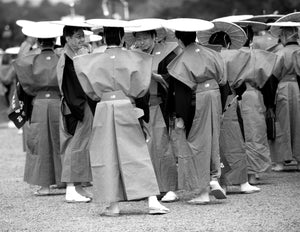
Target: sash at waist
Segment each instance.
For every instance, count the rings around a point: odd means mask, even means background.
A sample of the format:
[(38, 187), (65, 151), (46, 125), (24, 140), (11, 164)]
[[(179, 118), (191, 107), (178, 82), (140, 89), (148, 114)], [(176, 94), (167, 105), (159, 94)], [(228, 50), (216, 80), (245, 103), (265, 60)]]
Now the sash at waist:
[(284, 76), (282, 80), (279, 81), (281, 82), (296, 82), (297, 80), (297, 76), (295, 75), (286, 75), (287, 76)]
[(35, 99), (60, 99), (61, 97), (60, 93), (59, 91), (55, 91), (51, 90), (53, 91), (39, 91), (35, 97)]
[(119, 90), (117, 91), (106, 92), (102, 94), (101, 101), (107, 101), (124, 100), (130, 100), (132, 104), (133, 102), (134, 104), (134, 100), (132, 99), (131, 99), (125, 95), (123, 91)]
[(211, 79), (200, 83), (197, 83), (197, 87), (195, 92), (197, 93), (198, 92), (202, 92), (211, 90), (215, 90), (219, 89), (219, 86), (216, 80), (215, 79)]

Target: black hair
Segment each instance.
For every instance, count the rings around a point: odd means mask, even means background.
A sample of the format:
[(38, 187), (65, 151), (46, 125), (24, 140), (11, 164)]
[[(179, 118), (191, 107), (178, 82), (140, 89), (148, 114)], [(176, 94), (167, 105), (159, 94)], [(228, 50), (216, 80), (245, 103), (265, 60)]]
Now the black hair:
[(63, 30), (63, 34), (64, 38), (68, 37), (72, 37), (74, 34), (80, 30), (84, 30), (86, 28), (81, 27), (69, 26), (64, 26)]
[[(146, 31), (143, 31), (143, 33), (150, 34), (150, 35), (152, 38), (156, 38), (157, 37), (157, 33), (156, 30), (150, 30)], [(133, 36), (136, 37), (137, 32), (133, 32)]]
[(247, 36), (247, 40), (244, 45), (244, 47), (249, 47), (253, 40), (254, 32), (252, 28), (252, 26), (248, 25), (244, 27), (241, 28), (245, 31), (245, 32)]
[(221, 46), (223, 47), (227, 47), (228, 44), (232, 45), (231, 44), (231, 40), (228, 34), (223, 31), (218, 31), (220, 32), (216, 32), (212, 34), (209, 40), (209, 44), (223, 45)]
[(187, 32), (179, 31), (175, 31), (175, 34), (176, 38), (180, 39), (183, 42), (184, 46), (188, 46), (190, 44), (195, 42), (196, 38), (196, 32)]
[(55, 44), (56, 39), (54, 38), (38, 38), (38, 43), (39, 43), (41, 47), (53, 47)]
[(106, 42), (106, 43), (109, 47), (111, 45), (115, 45), (119, 46), (121, 43), (122, 39), (124, 35), (124, 28), (122, 27), (104, 27), (104, 31), (103, 32)]

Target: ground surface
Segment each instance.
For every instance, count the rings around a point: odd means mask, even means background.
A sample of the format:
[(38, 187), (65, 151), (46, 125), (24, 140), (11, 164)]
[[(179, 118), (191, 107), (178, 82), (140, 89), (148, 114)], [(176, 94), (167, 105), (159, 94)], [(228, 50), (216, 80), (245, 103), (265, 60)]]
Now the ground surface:
[[(213, 204), (202, 206), (189, 205), (185, 202), (193, 195), (185, 192), (178, 192), (182, 200), (167, 205), (172, 211), (168, 214), (160, 216), (147, 215), (147, 203), (143, 201), (121, 203), (121, 210), (122, 216), (114, 218), (100, 216), (103, 206), (94, 203), (84, 204), (68, 204), (64, 202), (64, 195), (41, 197), (36, 197), (32, 194), (36, 187), (27, 184), (22, 181), (25, 159), (25, 154), (22, 150), (22, 135), (18, 134), (16, 129), (7, 129), (3, 123), (0, 127), (0, 231), (120, 231), (124, 232), (147, 231), (188, 231), (271, 231), (300, 231), (300, 172), (293, 171), (278, 173), (271, 172), (261, 176), (261, 192), (249, 195), (234, 194), (228, 195), (228, 199), (221, 201), (217, 201), (212, 198)], [(93, 191), (92, 186), (86, 190)]]

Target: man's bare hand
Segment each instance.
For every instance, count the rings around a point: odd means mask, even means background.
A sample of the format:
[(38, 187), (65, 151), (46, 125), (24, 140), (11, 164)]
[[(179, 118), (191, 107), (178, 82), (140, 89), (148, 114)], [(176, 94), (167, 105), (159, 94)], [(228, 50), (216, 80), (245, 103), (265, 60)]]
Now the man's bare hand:
[(168, 91), (169, 86), (167, 82), (163, 79), (162, 75), (158, 74), (153, 72), (152, 75), (153, 80), (154, 80), (162, 85), (162, 87), (166, 90), (164, 91)]

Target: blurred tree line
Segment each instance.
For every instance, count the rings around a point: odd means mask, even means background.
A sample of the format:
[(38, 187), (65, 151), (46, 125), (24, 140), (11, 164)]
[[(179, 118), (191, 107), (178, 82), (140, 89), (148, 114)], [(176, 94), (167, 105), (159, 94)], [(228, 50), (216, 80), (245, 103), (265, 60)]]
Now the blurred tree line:
[[(276, 11), (280, 14), (285, 14), (300, 10), (300, 0), (162, 0), (127, 0), (129, 4), (130, 19), (146, 17), (170, 18), (181, 17), (191, 17), (209, 20), (219, 17), (237, 14), (270, 14)], [(43, 0), (41, 4), (37, 6), (32, 6), (29, 0), (25, 1), (24, 5), (19, 5), (15, 2), (4, 3), (0, 0), (0, 48), (4, 49), (13, 46), (18, 46), (24, 38), (21, 32), (21, 28), (14, 23), (19, 19), (24, 19), (36, 21), (49, 20), (58, 20), (63, 16), (70, 14), (70, 6), (63, 3), (59, 3), (54, 5), (47, 0)], [(76, 14), (83, 15), (87, 18), (104, 18), (101, 6), (101, 0), (77, 0), (75, 6)], [(120, 0), (110, 0), (111, 4), (115, 5), (120, 4)]]

